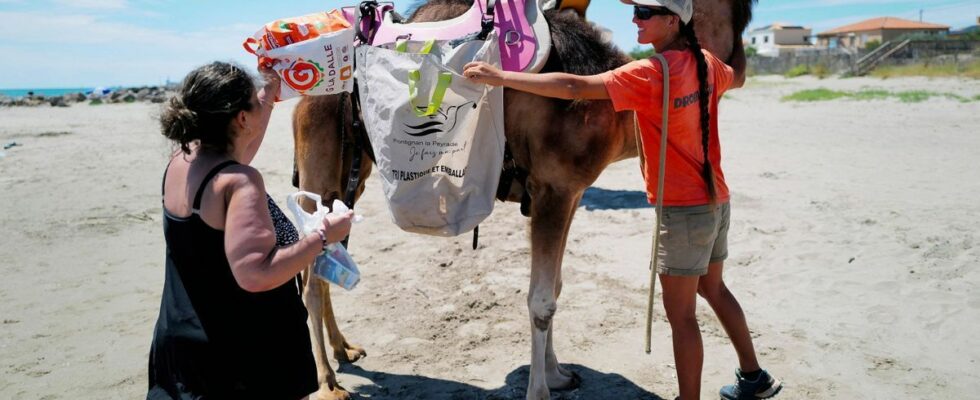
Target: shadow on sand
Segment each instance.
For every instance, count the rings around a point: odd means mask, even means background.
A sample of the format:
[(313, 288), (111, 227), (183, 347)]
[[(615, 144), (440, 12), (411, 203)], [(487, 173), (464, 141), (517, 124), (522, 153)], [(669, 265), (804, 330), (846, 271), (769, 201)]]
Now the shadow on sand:
[(648, 203), (646, 193), (641, 191), (615, 190), (610, 190), (594, 187), (590, 187), (585, 192), (580, 203), (587, 211), (602, 210), (617, 210), (654, 208)]
[[(359, 366), (347, 364), (340, 367), (340, 372), (357, 376), (370, 380), (372, 384), (347, 387), (355, 399), (380, 399), (485, 400), (524, 400), (528, 379), (529, 368), (527, 365), (517, 368), (506, 376), (504, 386), (496, 389), (486, 389), (459, 382), (416, 375), (403, 375), (365, 370)], [(577, 364), (569, 364), (567, 368), (579, 374), (582, 379), (582, 384), (578, 389), (552, 393), (551, 399), (573, 400), (583, 399), (605, 400), (622, 399), (663, 400), (660, 396), (647, 391), (620, 375), (602, 373)]]

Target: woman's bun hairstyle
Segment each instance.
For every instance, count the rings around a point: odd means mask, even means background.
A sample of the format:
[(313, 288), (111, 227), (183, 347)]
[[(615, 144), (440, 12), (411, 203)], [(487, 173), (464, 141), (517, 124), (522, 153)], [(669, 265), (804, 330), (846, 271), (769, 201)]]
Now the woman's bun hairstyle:
[(198, 141), (203, 149), (219, 153), (230, 152), (235, 132), (230, 125), (239, 112), (252, 110), (252, 100), (255, 90), (254, 79), (242, 68), (233, 64), (221, 62), (215, 62), (198, 68), (188, 74), (175, 95), (168, 101), (160, 118), (162, 134), (179, 146), (184, 153), (190, 153), (190, 145)]

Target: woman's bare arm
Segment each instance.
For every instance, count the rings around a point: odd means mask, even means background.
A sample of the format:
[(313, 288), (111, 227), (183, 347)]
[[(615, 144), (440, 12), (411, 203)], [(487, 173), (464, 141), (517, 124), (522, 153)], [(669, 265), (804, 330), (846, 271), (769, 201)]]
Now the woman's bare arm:
[[(308, 266), (323, 249), (323, 242), (318, 235), (309, 235), (293, 245), (280, 248), (276, 247), (276, 234), (269, 212), (262, 176), (252, 168), (241, 166), (231, 177), (232, 181), (228, 190), (229, 196), (225, 224), (225, 244), (226, 254), (233, 274), (240, 287), (249, 292), (260, 292), (270, 290), (287, 282)], [(350, 214), (344, 217), (333, 217), (325, 223), (328, 241), (338, 241), (347, 235), (350, 229)]]
[(583, 76), (561, 73), (535, 74), (503, 71), (486, 63), (477, 62), (468, 64), (464, 68), (464, 76), (476, 82), (496, 86), (502, 86), (547, 97), (566, 99), (609, 99), (609, 94), (602, 79), (599, 75)]

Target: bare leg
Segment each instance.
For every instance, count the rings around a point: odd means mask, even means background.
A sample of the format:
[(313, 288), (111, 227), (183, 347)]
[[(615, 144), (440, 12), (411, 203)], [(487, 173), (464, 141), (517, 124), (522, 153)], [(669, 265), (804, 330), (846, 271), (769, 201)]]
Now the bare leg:
[(707, 275), (701, 277), (698, 288), (698, 292), (711, 306), (732, 342), (738, 356), (741, 370), (747, 372), (752, 372), (760, 369), (747, 323), (743, 311), (734, 295), (729, 291), (723, 280), (723, 262), (709, 264), (709, 271)]
[(334, 357), (338, 362), (345, 363), (353, 363), (366, 356), (366, 352), (361, 347), (349, 344), (339, 330), (332, 307), (329, 284), (324, 283), (320, 286), (323, 288), (322, 305), (323, 319), (326, 326), (330, 342), (334, 352)]
[(573, 379), (557, 372), (557, 357), (553, 361), (554, 367), (550, 376), (554, 381), (549, 380), (547, 356), (548, 351), (549, 333), (554, 315), (557, 309), (557, 298), (559, 291), (561, 257), (567, 236), (568, 226), (575, 207), (578, 196), (573, 193), (556, 191), (553, 187), (544, 186), (535, 192), (531, 222), (532, 262), (530, 287), (528, 297), (528, 304), (532, 335), (532, 355), (527, 400), (546, 400), (550, 398), (549, 386), (566, 387), (573, 383)]
[(700, 388), (703, 360), (703, 346), (696, 316), (696, 296), (699, 280), (697, 276), (673, 276), (659, 275), (663, 288), (663, 303), (672, 332), (673, 349), (681, 400), (696, 400), (700, 398)]
[[(311, 331), (313, 347), (313, 352), (317, 368), (318, 380), (320, 387), (314, 398), (318, 400), (345, 400), (349, 398), (349, 394), (337, 383), (335, 373), (332, 369), (327, 358), (323, 332), (322, 312), (324, 295), (329, 295), (322, 290), (326, 283), (316, 278), (310, 277), (307, 282), (303, 296), (308, 309), (309, 317), (309, 324)], [(306, 273), (310, 273), (309, 268)]]

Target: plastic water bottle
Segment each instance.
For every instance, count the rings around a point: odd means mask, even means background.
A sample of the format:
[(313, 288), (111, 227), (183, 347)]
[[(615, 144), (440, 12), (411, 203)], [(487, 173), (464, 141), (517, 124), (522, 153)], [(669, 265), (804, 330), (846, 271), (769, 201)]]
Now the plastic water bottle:
[(316, 276), (338, 285), (347, 290), (352, 290), (360, 282), (360, 274), (356, 265), (344, 247), (339, 243), (334, 243), (327, 246), (324, 252), (317, 256), (313, 268), (313, 272)]
[[(312, 271), (315, 276), (338, 285), (347, 290), (352, 290), (360, 282), (360, 274), (356, 264), (342, 244), (338, 243), (331, 243), (324, 247), (324, 251), (316, 257)], [(345, 204), (339, 200), (334, 201), (331, 212), (322, 205), (320, 196), (306, 192), (298, 192), (288, 196), (287, 205), (294, 214), (304, 234), (310, 234), (318, 229), (324, 217), (329, 214), (343, 214), (349, 211)], [(317, 211), (313, 214), (306, 213), (299, 205), (298, 196), (304, 196), (316, 201)], [(363, 220), (363, 216), (355, 216), (351, 222), (358, 223)]]

